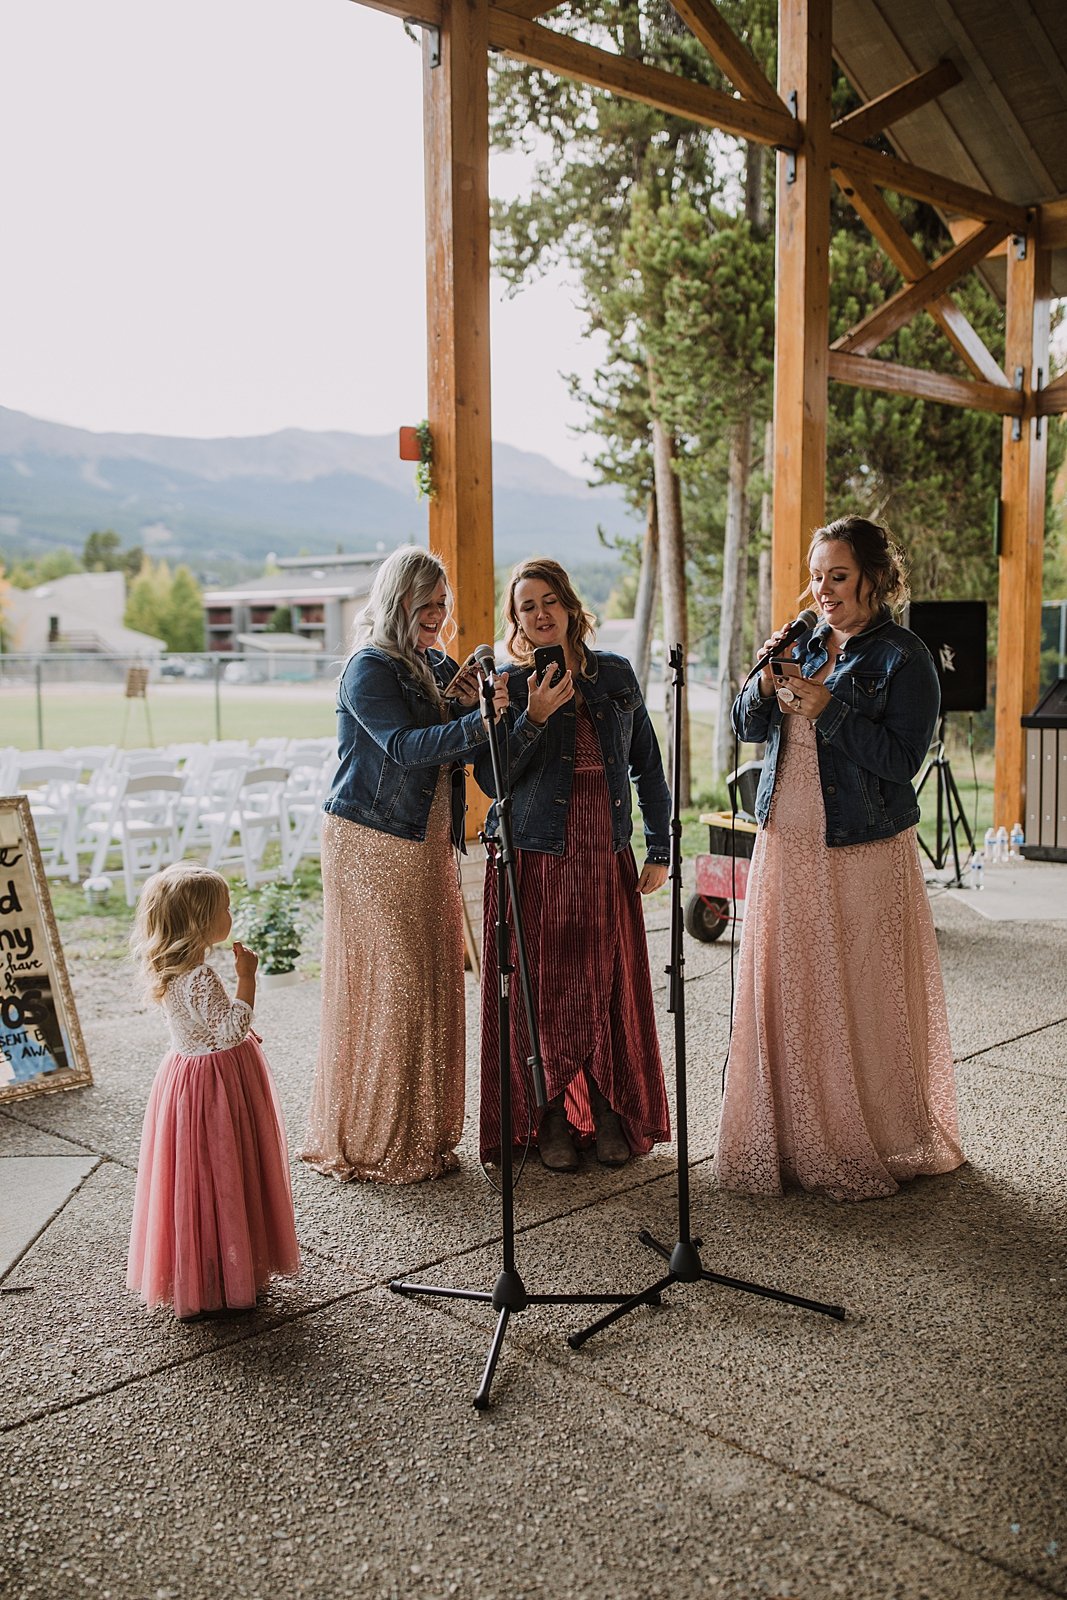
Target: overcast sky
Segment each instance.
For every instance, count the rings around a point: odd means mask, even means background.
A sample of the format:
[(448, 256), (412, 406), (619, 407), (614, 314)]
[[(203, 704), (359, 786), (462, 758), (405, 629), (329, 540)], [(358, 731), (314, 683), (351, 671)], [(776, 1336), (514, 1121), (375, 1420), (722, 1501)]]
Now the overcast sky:
[[(343, 0), (6, 0), (0, 8), (0, 146), (3, 150), (0, 345), (0, 405), (89, 429), (209, 436), (262, 433), (289, 426), (385, 434), (426, 411), (421, 54), (397, 21)], [(493, 286), (493, 435), (580, 472), (584, 446), (566, 427), (579, 419), (559, 372), (592, 369), (595, 355), (564, 283), (532, 286), (510, 302)], [(520, 162), (494, 160), (492, 190), (512, 194), (524, 179)]]

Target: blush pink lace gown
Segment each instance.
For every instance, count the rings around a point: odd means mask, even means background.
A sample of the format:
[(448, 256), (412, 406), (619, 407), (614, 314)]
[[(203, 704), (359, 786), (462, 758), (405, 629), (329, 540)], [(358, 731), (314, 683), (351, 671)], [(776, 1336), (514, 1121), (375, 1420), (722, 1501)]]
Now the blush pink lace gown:
[(150, 1308), (168, 1302), (182, 1319), (207, 1311), (253, 1308), (259, 1291), (273, 1274), (293, 1275), (299, 1268), (285, 1133), (272, 1077), (257, 1036), (250, 1031), (252, 1008), (244, 1001), (231, 1000), (215, 970), (204, 964), (172, 981), (162, 1002), (173, 1046), (157, 1070), (145, 1116), (138, 1164), (127, 1278), (127, 1287), (141, 1294)]
[(790, 716), (785, 723), (772, 808), (755, 846), (742, 934), (734, 1023), (715, 1165), (718, 1182), (727, 1189), (774, 1195), (790, 1184), (848, 1201), (891, 1195), (900, 1183), (917, 1175), (950, 1172), (964, 1161), (959, 1144), (952, 1053), (937, 945), (914, 828), (882, 841), (847, 847), (827, 848), (814, 730), (808, 720)]

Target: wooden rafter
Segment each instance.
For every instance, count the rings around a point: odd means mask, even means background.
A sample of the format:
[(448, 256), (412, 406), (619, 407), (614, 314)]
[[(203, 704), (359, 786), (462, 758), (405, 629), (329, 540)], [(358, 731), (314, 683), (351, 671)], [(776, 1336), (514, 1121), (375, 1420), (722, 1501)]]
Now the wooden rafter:
[(1035, 397), (1037, 414), (1042, 416), (1062, 414), (1067, 411), (1067, 373), (1059, 376), (1055, 381), (1038, 391)]
[(442, 0), (412, 0), (412, 4), (406, 0), (357, 0), (360, 4), (403, 20), (408, 20), (429, 25), (440, 26), (442, 19)]
[(954, 62), (945, 58), (930, 69), (911, 78), (836, 121), (833, 125), (834, 131), (861, 142), (882, 131), (938, 97), (961, 81), (961, 76)]
[(832, 349), (829, 356), (829, 376), (831, 380), (858, 387), (907, 396), (1002, 415), (1022, 415), (1024, 408), (1024, 397), (1020, 391), (1002, 385), (966, 380), (953, 375), (927, 371), (900, 364)]
[(528, 20), (535, 20), (549, 13), (558, 7), (560, 0), (529, 0), (511, 0), (506, 8), (510, 13)]
[(581, 81), (733, 135), (760, 143), (794, 148), (801, 137), (795, 119), (786, 112), (753, 103), (570, 38), (495, 7), (489, 17), (490, 46), (515, 59)]
[(947, 251), (923, 276), (897, 292), (846, 334), (834, 342), (833, 349), (847, 353), (867, 355), (906, 324), (912, 317), (977, 264), (1006, 232), (1004, 223), (990, 222), (977, 228), (969, 239)]
[(736, 36), (712, 0), (671, 0), (672, 7), (729, 80), (739, 92), (757, 104), (772, 107), (789, 116), (787, 108), (746, 46)]
[(1025, 232), (1030, 218), (1027, 208), (1000, 199), (982, 191), (862, 145), (838, 133), (831, 136), (831, 159), (833, 164), (860, 176), (868, 178), (880, 187), (945, 208), (963, 216), (988, 221), (1003, 221), (1014, 231)]
[(1067, 246), (1067, 196), (1063, 196), (1044, 204), (1039, 209), (1039, 237), (1042, 248), (1057, 249)]
[[(928, 270), (928, 265), (920, 251), (877, 187), (870, 181), (838, 171), (835, 175), (840, 188), (907, 283), (917, 282)], [(944, 293), (932, 299), (925, 309), (941, 328), (949, 342), (973, 374), (983, 382), (1008, 386), (1008, 379), (979, 335), (948, 293)]]

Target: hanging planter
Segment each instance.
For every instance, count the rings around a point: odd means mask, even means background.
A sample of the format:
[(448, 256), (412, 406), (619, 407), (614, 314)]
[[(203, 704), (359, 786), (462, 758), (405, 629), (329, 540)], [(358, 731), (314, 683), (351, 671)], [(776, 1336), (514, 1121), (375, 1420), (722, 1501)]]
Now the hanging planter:
[(399, 429), (399, 456), (401, 460), (416, 462), (415, 486), (419, 499), (435, 499), (437, 491), (433, 475), (433, 442), (429, 422), (424, 419), (417, 427), (405, 426)]

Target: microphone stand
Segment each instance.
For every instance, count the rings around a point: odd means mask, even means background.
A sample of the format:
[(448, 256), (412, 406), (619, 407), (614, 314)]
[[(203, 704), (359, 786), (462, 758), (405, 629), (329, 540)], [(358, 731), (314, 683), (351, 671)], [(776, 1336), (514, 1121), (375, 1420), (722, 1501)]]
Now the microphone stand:
[(581, 1331), (568, 1337), (570, 1347), (577, 1349), (597, 1333), (643, 1304), (656, 1303), (663, 1291), (678, 1283), (710, 1282), (818, 1312), (840, 1321), (845, 1319), (845, 1308), (808, 1299), (757, 1283), (730, 1277), (704, 1268), (699, 1253), (703, 1241), (690, 1235), (690, 1210), (686, 1048), (682, 899), (680, 792), (681, 788), (681, 716), (684, 663), (681, 645), (672, 648), (668, 659), (674, 674), (672, 682), (672, 806), (669, 880), (671, 889), (670, 960), (666, 970), (669, 976), (669, 1011), (673, 1014), (676, 1081), (676, 1122), (678, 1151), (677, 1216), (677, 1237), (673, 1247), (667, 1247), (645, 1229), (639, 1231), (638, 1240), (668, 1262), (667, 1274)]
[[(482, 837), (492, 854), (497, 890), (496, 941), (498, 976), (497, 997), (501, 1199), (502, 1207), (501, 1270), (491, 1291), (432, 1286), (401, 1279), (392, 1280), (388, 1287), (395, 1293), (491, 1303), (498, 1316), (482, 1378), (472, 1404), (481, 1411), (489, 1407), (491, 1386), (511, 1315), (526, 1311), (530, 1305), (556, 1304), (629, 1305), (635, 1296), (617, 1294), (529, 1294), (516, 1265), (514, 1214), (514, 1160), (512, 1123), (510, 1009), (511, 978), (516, 970), (510, 959), (508, 916), (509, 904), (531, 1048), (528, 1060), (538, 1109), (545, 1107), (547, 1096), (522, 926), (511, 825), (511, 798), (506, 756), (501, 749), (502, 728), (494, 715), (492, 676), (484, 675), (481, 686), (483, 715), (487, 726), (499, 822), (499, 844)], [(659, 1303), (659, 1293), (654, 1288), (637, 1296), (635, 1303)]]

